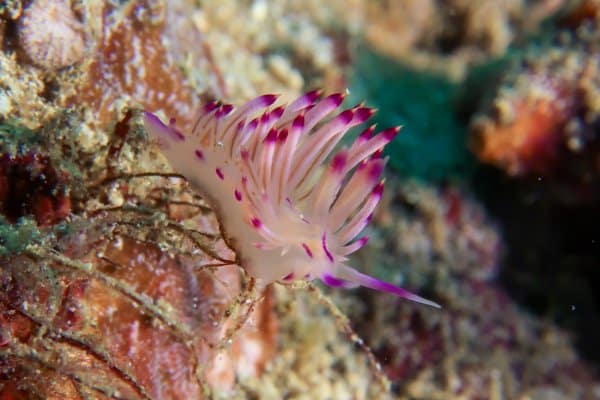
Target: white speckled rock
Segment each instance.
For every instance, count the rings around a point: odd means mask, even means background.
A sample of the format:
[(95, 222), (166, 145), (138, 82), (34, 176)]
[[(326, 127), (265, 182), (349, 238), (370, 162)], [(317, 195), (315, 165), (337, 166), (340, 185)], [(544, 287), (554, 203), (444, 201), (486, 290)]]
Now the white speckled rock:
[(85, 44), (83, 35), (84, 27), (72, 10), (68, 0), (34, 0), (24, 11), (19, 21), (18, 34), (20, 47), (35, 65), (50, 70), (58, 69), (72, 65), (78, 62), (83, 58), (85, 51)]

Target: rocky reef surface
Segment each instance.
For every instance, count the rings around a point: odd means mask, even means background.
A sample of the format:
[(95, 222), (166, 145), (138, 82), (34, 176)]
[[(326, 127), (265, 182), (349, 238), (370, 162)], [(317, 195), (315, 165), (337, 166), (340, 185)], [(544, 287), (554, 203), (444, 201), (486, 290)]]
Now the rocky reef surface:
[[(7, 0), (0, 5), (0, 399), (175, 399), (179, 398), (302, 399), (600, 399), (600, 385), (592, 364), (577, 351), (578, 330), (561, 327), (553, 316), (525, 309), (501, 277), (536, 262), (514, 260), (526, 251), (514, 243), (515, 212), (498, 212), (489, 192), (479, 195), (475, 159), (468, 159), (469, 173), (460, 168), (471, 150), (480, 162), (496, 166), (494, 184), (508, 180), (525, 196), (540, 176), (549, 184), (542, 197), (579, 215), (598, 202), (598, 25), (600, 4), (593, 0), (438, 1), (300, 0), (209, 1), (175, 0)], [(414, 289), (444, 306), (439, 311), (368, 291), (319, 290), (316, 286), (271, 286), (262, 291), (236, 264), (236, 256), (222, 240), (214, 213), (180, 176), (173, 174), (142, 128), (140, 110), (147, 109), (175, 120), (182, 129), (190, 126), (195, 109), (205, 101), (219, 98), (238, 104), (260, 93), (281, 93), (284, 100), (309, 89), (344, 90), (347, 86), (370, 104), (381, 102), (384, 123), (404, 123), (411, 134), (407, 143), (393, 147), (385, 196), (369, 229), (370, 241), (353, 262), (372, 274)], [(385, 93), (386, 85), (367, 86), (378, 77), (357, 82), (357, 74), (377, 73), (377, 59), (364, 63), (365, 47), (402, 66), (400, 79), (418, 76), (425, 84), (396, 86), (410, 90), (444, 87), (442, 100), (419, 93)], [(467, 82), (478, 65), (502, 65), (473, 89)], [(412, 151), (411, 163), (421, 171), (450, 164), (453, 173), (413, 173), (402, 162), (403, 152)], [(410, 117), (442, 119), (434, 136), (418, 136), (432, 124), (411, 122)], [(550, 43), (539, 47), (532, 38), (551, 24)], [(440, 140), (457, 148), (450, 157), (441, 156)], [(593, 250), (583, 255), (593, 262)]]

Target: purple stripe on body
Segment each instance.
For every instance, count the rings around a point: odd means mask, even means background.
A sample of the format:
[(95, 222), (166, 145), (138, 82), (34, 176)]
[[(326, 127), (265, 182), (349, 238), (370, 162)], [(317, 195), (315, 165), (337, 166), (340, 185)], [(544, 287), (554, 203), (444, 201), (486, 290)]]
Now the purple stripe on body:
[(326, 238), (326, 234), (324, 233), (322, 237), (322, 247), (329, 261), (333, 264), (334, 260), (333, 256), (327, 247)]

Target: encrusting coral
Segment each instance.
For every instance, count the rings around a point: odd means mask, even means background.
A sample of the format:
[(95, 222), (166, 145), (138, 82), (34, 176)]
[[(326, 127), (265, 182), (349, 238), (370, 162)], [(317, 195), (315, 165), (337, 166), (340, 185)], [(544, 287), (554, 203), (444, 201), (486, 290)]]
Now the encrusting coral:
[(20, 218), (27, 215), (34, 215), (38, 225), (46, 225), (53, 224), (67, 217), (71, 210), (71, 202), (69, 196), (65, 191), (66, 185), (65, 173), (56, 170), (47, 156), (39, 153), (32, 152), (27, 154), (12, 156), (8, 154), (0, 154), (0, 214), (4, 215), (10, 222), (14, 223)]
[(49, 70), (54, 70), (69, 66), (82, 60), (86, 51), (83, 25), (73, 11), (68, 0), (35, 0), (24, 10), (19, 22), (18, 32), (21, 48), (33, 63)]
[(424, 183), (390, 178), (386, 183), (386, 191), (370, 226), (371, 245), (362, 250), (357, 258), (370, 266), (370, 271), (392, 279), (402, 279), (406, 285), (428, 288), (444, 299), (442, 312), (434, 312), (417, 304), (406, 303), (393, 296), (383, 296), (369, 290), (360, 290), (355, 297), (349, 298), (339, 292), (329, 291), (351, 319), (356, 330), (378, 357), (395, 394), (401, 399), (558, 399), (563, 400), (597, 398), (598, 386), (594, 372), (577, 355), (572, 334), (559, 328), (548, 320), (538, 318), (522, 308), (494, 277), (498, 272), (506, 245), (496, 223), (465, 189), (451, 186), (434, 189)]
[[(137, 192), (130, 185), (95, 179), (84, 186), (84, 196), (76, 196), (71, 210), (43, 208), (40, 215), (35, 205), (63, 201), (62, 184), (72, 189), (82, 183), (81, 160), (76, 161), (71, 179), (58, 181), (40, 154), (27, 151), (23, 157), (10, 151), (22, 148), (24, 135), (12, 137), (0, 130), (5, 155), (0, 180), (12, 194), (27, 200), (17, 215), (5, 195), (0, 199), (0, 284), (3, 290), (0, 299), (0, 397), (30, 398), (35, 392), (45, 397), (102, 399), (109, 397), (132, 399), (165, 398), (202, 398), (208, 389), (229, 390), (238, 376), (258, 375), (273, 354), (276, 326), (269, 291), (253, 296), (252, 284), (243, 279), (233, 261), (231, 252), (219, 238), (216, 220), (205, 205), (187, 194), (182, 186), (157, 176), (163, 182), (158, 188), (146, 182)], [(53, 153), (64, 149), (56, 136), (44, 150)], [(115, 191), (128, 198), (128, 206), (118, 207)], [(106, 167), (121, 180), (119, 169)], [(169, 203), (162, 202), (165, 190), (169, 191)], [(45, 176), (48, 186), (32, 184), (42, 182)], [(62, 153), (62, 161), (66, 163), (69, 155)], [(31, 223), (32, 216), (40, 221)]]
[(483, 208), (467, 190), (451, 185), (440, 188), (433, 188), (413, 180), (404, 179), (400, 182), (390, 179), (386, 186), (388, 188), (373, 219), (372, 229), (386, 229), (386, 234), (373, 234), (374, 238), (370, 247), (364, 249), (358, 258), (365, 261), (378, 256), (382, 248), (395, 248), (394, 253), (387, 257), (382, 257), (382, 265), (396, 264), (409, 266), (403, 272), (409, 282), (415, 282), (425, 279), (426, 273), (433, 273), (441, 276), (451, 274), (465, 278), (492, 282), (498, 273), (504, 244), (500, 230)]
[(537, 28), (546, 19), (562, 7), (568, 0), (549, 0), (533, 1), (511, 0), (383, 0), (366, 2), (365, 11), (366, 19), (364, 23), (365, 39), (379, 52), (405, 64), (424, 71), (434, 71), (458, 80), (464, 77), (470, 66), (494, 56), (501, 55), (516, 41), (525, 37)]
[(541, 178), (553, 184), (568, 202), (592, 201), (599, 196), (595, 188), (600, 180), (600, 168), (597, 161), (599, 154), (599, 136), (596, 129), (600, 123), (600, 85), (598, 57), (600, 53), (598, 42), (600, 35), (600, 19), (589, 10), (588, 18), (579, 14), (584, 11), (577, 8), (562, 18), (568, 29), (561, 30), (554, 39), (556, 45), (544, 47), (533, 46), (503, 74), (500, 84), (492, 89), (491, 101), (484, 102), (479, 112), (471, 119), (471, 142), (474, 152), (481, 161), (497, 166), (512, 176), (524, 178)]
[(165, 4), (153, 7), (130, 1), (124, 8), (112, 10), (114, 22), (110, 23), (107, 14), (110, 9), (109, 5), (104, 5), (103, 13), (95, 17), (106, 19), (105, 26), (106, 31), (98, 43), (91, 61), (83, 66), (84, 77), (67, 103), (75, 105), (83, 103), (96, 110), (93, 123), (101, 127), (118, 117), (123, 101), (132, 101), (144, 107), (156, 107), (164, 110), (185, 124), (187, 116), (191, 114), (197, 100), (173, 58), (167, 51), (164, 41)]

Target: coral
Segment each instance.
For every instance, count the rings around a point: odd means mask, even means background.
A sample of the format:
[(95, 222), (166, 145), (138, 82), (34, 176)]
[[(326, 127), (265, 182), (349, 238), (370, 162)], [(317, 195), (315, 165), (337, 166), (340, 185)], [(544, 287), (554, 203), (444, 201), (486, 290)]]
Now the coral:
[(0, 18), (0, 51), (3, 50), (4, 44), (3, 46), (5, 36), (6, 22), (6, 20), (2, 18)]
[(72, 10), (68, 0), (33, 0), (29, 6), (25, 8), (19, 21), (18, 34), (21, 48), (33, 63), (41, 67), (51, 70), (66, 67), (81, 61), (85, 55), (84, 26)]
[(460, 80), (465, 74), (470, 66), (494, 56), (502, 55), (515, 40), (535, 31), (544, 20), (556, 12), (565, 4), (565, 0), (547, 0), (536, 2), (513, 0), (499, 2), (494, 0), (477, 1), (465, 0), (442, 1), (438, 0), (410, 0), (367, 2), (367, 16), (364, 25), (365, 37), (369, 44), (378, 51), (411, 67), (426, 71), (441, 73), (455, 80)]
[(288, 105), (270, 108), (277, 101), (274, 95), (259, 96), (236, 109), (231, 105), (212, 102), (205, 105), (197, 117), (193, 130), (184, 136), (172, 120), (166, 126), (154, 114), (145, 113), (145, 126), (176, 171), (184, 175), (211, 205), (217, 214), (225, 239), (236, 252), (240, 265), (263, 284), (320, 278), (326, 284), (336, 287), (364, 286), (437, 307), (435, 303), (354, 270), (346, 264), (347, 257), (368, 242), (366, 237), (356, 238), (368, 223), (383, 191), (383, 181), (378, 180), (386, 162), (380, 156), (383, 147), (396, 136), (399, 128), (391, 128), (374, 135), (374, 127), (367, 128), (350, 147), (331, 154), (350, 128), (362, 124), (372, 116), (373, 110), (360, 106), (343, 111), (331, 119), (326, 118), (339, 107), (343, 100), (343, 94), (334, 94), (319, 100), (319, 92), (309, 92)]
[(357, 323), (357, 330), (373, 348), (382, 361), (384, 369), (393, 381), (394, 391), (403, 398), (452, 399), (525, 398), (544, 392), (551, 393), (558, 399), (594, 398), (599, 385), (586, 364), (578, 358), (566, 333), (549, 324), (531, 317), (519, 309), (502, 290), (492, 284), (469, 281), (454, 281), (445, 283), (446, 301), (443, 313), (424, 313), (412, 307), (399, 307), (394, 298), (382, 296), (368, 300), (365, 308), (356, 307), (348, 311)]
[(14, 119), (18, 119), (20, 124), (32, 128), (36, 128), (40, 126), (40, 121), (49, 120), (56, 116), (58, 110), (44, 98), (46, 84), (43, 79), (43, 73), (40, 69), (20, 64), (15, 53), (10, 53), (0, 52), (0, 120), (4, 122), (7, 117)]
[(66, 189), (66, 178), (65, 173), (58, 172), (52, 165), (49, 158), (39, 153), (31, 153), (13, 156), (5, 153), (0, 156), (0, 214), (4, 215), (8, 221), (14, 223), (21, 217), (33, 215), (40, 226), (54, 224), (68, 216), (71, 210), (71, 202)]
[(383, 393), (374, 379), (373, 373), (362, 354), (356, 352), (354, 343), (340, 333), (340, 328), (315, 297), (303, 291), (291, 291), (281, 286), (276, 288), (277, 312), (280, 318), (280, 326), (278, 337), (280, 344), (275, 358), (271, 362), (266, 373), (258, 377), (242, 380), (240, 399), (258, 398), (273, 399), (355, 399), (359, 400), (391, 398), (388, 393)]
[(362, 25), (364, 4), (362, 0), (343, 1), (337, 0), (325, 4), (316, 0), (257, 1), (244, 3), (233, 0), (210, 0), (202, 2), (202, 7), (194, 12), (193, 19), (206, 41), (211, 44), (215, 62), (222, 74), (227, 90), (223, 98), (240, 101), (249, 99), (260, 93), (281, 93), (286, 100), (295, 97), (304, 88), (321, 87), (328, 91), (338, 91), (345, 88), (344, 77), (337, 54), (337, 39), (356, 34)]
[(383, 197), (381, 206), (375, 214), (373, 220), (375, 228), (383, 231), (374, 233), (371, 249), (364, 248), (360, 256), (367, 261), (385, 248), (395, 248), (394, 254), (388, 257), (383, 266), (395, 263), (405, 266), (408, 270), (405, 274), (409, 281), (419, 280), (418, 276), (426, 276), (423, 271), (440, 275), (451, 275), (462, 276), (469, 279), (486, 281), (491, 280), (497, 275), (504, 245), (502, 237), (497, 225), (473, 196), (467, 190), (449, 185), (441, 188), (431, 187), (415, 181), (408, 181), (400, 184), (395, 179), (388, 182), (389, 189)]
[(546, 320), (534, 317), (519, 307), (494, 280), (500, 258), (499, 233), (480, 205), (463, 191), (455, 188), (435, 189), (414, 183), (394, 183), (391, 178), (387, 183), (388, 189), (371, 226), (372, 246), (362, 249), (360, 256), (369, 263), (374, 271), (381, 271), (391, 264), (404, 266), (401, 281), (428, 288), (443, 300), (443, 310), (435, 313), (413, 305), (400, 307), (397, 299), (390, 296), (378, 296), (364, 290), (355, 298), (342, 303), (359, 334), (374, 351), (391, 381), (394, 393), (400, 398), (453, 399), (506, 398), (522, 398), (551, 392), (557, 399), (593, 398), (599, 385), (589, 366), (576, 355), (571, 336)]
[[(185, 1), (163, 2), (131, 1), (121, 7), (106, 4), (101, 8), (88, 10), (86, 21), (98, 20), (103, 21), (92, 60), (81, 67), (82, 75), (78, 80), (72, 95), (63, 105), (86, 105), (101, 111), (88, 123), (101, 126), (119, 116), (125, 106), (142, 106), (175, 117), (180, 125), (185, 125), (197, 105), (197, 92), (206, 91), (233, 99), (247, 99), (260, 92), (275, 91), (294, 97), (306, 83), (296, 64), (302, 64), (312, 76), (327, 73), (332, 82), (339, 82), (341, 74), (335, 65), (333, 45), (307, 16), (292, 14), (292, 6), (270, 8), (268, 13), (243, 11), (243, 6), (236, 2), (204, 2), (201, 8), (195, 8)], [(278, 51), (293, 46), (298, 62), (285, 52)], [(272, 25), (277, 28), (268, 31)]]
[(0, 52), (4, 50), (7, 39), (7, 30), (10, 25), (12, 21), (19, 18), (22, 12), (22, 2), (19, 0), (5, 0), (0, 5)]
[[(190, 2), (90, 2), (74, 5), (89, 35), (89, 59), (50, 75), (24, 63), (11, 45), (0, 56), (0, 102), (3, 118), (18, 118), (24, 125), (37, 128), (58, 115), (63, 121), (62, 106), (73, 110), (75, 126), (60, 126), (60, 133), (69, 130), (70, 134), (51, 138), (74, 154), (88, 188), (73, 206), (73, 214), (63, 230), (42, 230), (32, 241), (19, 248), (23, 269), (32, 272), (32, 277), (18, 277), (29, 284), (37, 276), (39, 284), (51, 287), (66, 304), (59, 317), (40, 320), (31, 326), (57, 332), (71, 324), (74, 337), (85, 333), (85, 347), (79, 351), (73, 346), (57, 347), (54, 336), (26, 340), (23, 347), (10, 345), (2, 349), (6, 387), (10, 392), (12, 383), (19, 382), (24, 392), (67, 398), (77, 391), (91, 399), (121, 389), (124, 397), (156, 393), (161, 383), (166, 393), (194, 392), (201, 384), (229, 389), (234, 379), (255, 379), (278, 347), (273, 344), (277, 326), (271, 316), (270, 295), (259, 306), (247, 292), (249, 283), (245, 281), (239, 294), (240, 277), (236, 268), (227, 276), (209, 274), (215, 266), (198, 267), (194, 262), (212, 250), (213, 235), (218, 235), (213, 214), (207, 206), (179, 183), (161, 176), (135, 175), (164, 169), (154, 153), (139, 152), (148, 145), (141, 141), (135, 113), (131, 116), (131, 107), (144, 106), (177, 117), (177, 123), (185, 126), (200, 92), (209, 99), (212, 91), (224, 90), (233, 99), (249, 97), (259, 91), (274, 90), (295, 96), (301, 85), (315, 85), (325, 73), (339, 86), (332, 44), (323, 32), (326, 28), (313, 22), (300, 3), (295, 6), (301, 13), (300, 21), (287, 7), (261, 18), (249, 20), (238, 4), (219, 2), (201, 9)], [(193, 294), (169, 287), (174, 293), (167, 302), (161, 300), (164, 293), (147, 295), (145, 282), (157, 282), (154, 271), (176, 280), (184, 265), (197, 267), (199, 275), (206, 271), (206, 286), (232, 290), (229, 294), (218, 291), (195, 302)], [(172, 337), (172, 325), (191, 326), (195, 315), (190, 299), (214, 319), (193, 338)], [(345, 349), (330, 362), (347, 363), (350, 372), (353, 360), (361, 359), (344, 340), (316, 337), (310, 343), (315, 353), (324, 353), (329, 342)], [(267, 41), (263, 58), (255, 40), (242, 40), (250, 31), (259, 32), (272, 25), (279, 39)], [(12, 304), (8, 314), (48, 308), (44, 298), (34, 298)], [(83, 367), (76, 376), (68, 364), (76, 351), (79, 358), (71, 364), (93, 359), (99, 376), (95, 378)], [(36, 245), (61, 257), (38, 269), (39, 259), (28, 259)], [(318, 385), (323, 391), (328, 386), (342, 393), (351, 393), (337, 377), (347, 379), (350, 374), (338, 374)], [(215, 361), (198, 379), (193, 362), (196, 356)], [(199, 342), (205, 336), (214, 340), (200, 355), (189, 350), (185, 344)], [(144, 78), (133, 81), (127, 76), (160, 67), (160, 79)], [(128, 343), (119, 343), (121, 330), (138, 326), (139, 335), (126, 335)], [(363, 364), (359, 381), (348, 381), (349, 388), (360, 388), (369, 371)], [(217, 17), (229, 8), (243, 24)], [(40, 358), (23, 360), (18, 349), (31, 350)], [(310, 368), (295, 364), (305, 376), (317, 377)], [(114, 265), (98, 258), (107, 254), (123, 263)], [(41, 275), (47, 273), (63, 277), (59, 285)], [(173, 231), (174, 222), (184, 224), (186, 235)], [(314, 305), (301, 312), (322, 318)], [(134, 278), (124, 273), (128, 265), (140, 271)], [(18, 273), (17, 260), (13, 257), (8, 275)], [(222, 243), (217, 248), (220, 256), (231, 255)], [(127, 357), (129, 349), (146, 349), (134, 357)], [(303, 55), (293, 59), (287, 47), (293, 41), (295, 54)], [(138, 257), (152, 260), (146, 264), (135, 264)], [(189, 244), (189, 234), (204, 244)], [(335, 333), (335, 324), (329, 319), (325, 325)], [(113, 211), (135, 205), (135, 211)], [(150, 340), (157, 340), (157, 352), (147, 351), (154, 348)], [(314, 3), (309, 12), (323, 11)], [(27, 234), (26, 226), (18, 226), (22, 235)], [(194, 282), (189, 276), (177, 282)], [(65, 290), (69, 286), (84, 286), (80, 289)], [(311, 358), (300, 360), (309, 367)], [(249, 308), (258, 309), (257, 314), (247, 312)], [(57, 364), (55, 357), (68, 360)], [(160, 220), (172, 225), (165, 229)], [(169, 360), (167, 348), (174, 351)], [(286, 340), (298, 338), (291, 333)], [(215, 84), (222, 76), (224, 84)], [(47, 348), (44, 353), (35, 344)], [(202, 15), (208, 16), (203, 26)], [(285, 314), (288, 321), (296, 318)]]
[[(268, 336), (269, 309), (257, 307), (263, 320), (255, 325), (264, 334), (257, 338), (240, 336), (236, 338), (231, 351), (220, 354), (211, 348), (216, 348), (229, 326), (222, 321), (227, 305), (234, 299), (236, 270), (224, 268), (215, 273), (198, 271), (189, 261), (163, 256), (158, 248), (137, 243), (125, 238), (116, 238), (98, 255), (84, 255), (93, 272), (88, 274), (59, 259), (51, 263), (33, 262), (22, 257), (14, 259), (3, 269), (1, 280), (6, 294), (1, 300), (6, 320), (2, 325), (2, 337), (6, 347), (3, 362), (14, 369), (2, 381), (20, 382), (21, 390), (38, 390), (49, 394), (52, 389), (43, 389), (32, 379), (31, 368), (51, 373), (55, 382), (57, 375), (81, 390), (107, 394), (119, 392), (121, 398), (201, 398), (203, 381), (226, 390), (235, 378), (236, 363), (244, 369), (260, 368), (264, 358), (241, 360), (240, 352), (248, 341), (252, 339), (255, 354), (263, 346), (271, 346), (272, 337)], [(54, 271), (54, 278), (34, 280), (45, 271)], [(27, 334), (22, 334), (19, 325), (25, 325)], [(42, 334), (43, 330), (51, 333), (50, 337)]]
[(598, 71), (598, 22), (585, 25), (573, 32), (565, 31), (556, 46), (536, 48), (527, 53), (506, 72), (491, 101), (482, 105), (479, 113), (471, 121), (472, 146), (479, 159), (503, 169), (510, 175), (524, 177), (541, 177), (568, 187), (575, 197), (592, 199), (595, 195), (593, 188), (600, 178), (600, 171), (597, 160), (599, 147), (597, 129), (600, 123), (600, 109), (598, 99), (600, 91), (600, 81)]
[(6, 257), (10, 255), (22, 253), (26, 248), (40, 239), (41, 233), (36, 221), (28, 218), (22, 218), (16, 223), (11, 223), (2, 216), (0, 216), (0, 257)]
[[(92, 398), (120, 397), (125, 398), (200, 398), (209, 390), (230, 390), (237, 379), (260, 374), (273, 354), (277, 325), (273, 315), (270, 290), (254, 294), (251, 283), (241, 278), (239, 269), (233, 265), (232, 254), (219, 238), (216, 221), (208, 208), (182, 188), (181, 182), (170, 183), (165, 177), (128, 180), (122, 177), (130, 162), (141, 168), (156, 168), (136, 145), (135, 131), (141, 129), (130, 117), (116, 123), (109, 150), (95, 154), (105, 166), (101, 169), (85, 168), (91, 164), (77, 149), (71, 126), (62, 121), (36, 132), (10, 126), (2, 126), (2, 173), (6, 180), (0, 187), (5, 195), (8, 217), (14, 219), (30, 213), (41, 217), (39, 225), (29, 217), (20, 218), (13, 225), (3, 217), (0, 226), (0, 279), (5, 295), (0, 298), (3, 318), (0, 323), (1, 394), (17, 392), (29, 399), (37, 393), (42, 397), (76, 398), (73, 393)], [(64, 219), (63, 208), (45, 208), (63, 194), (70, 195), (70, 216)], [(68, 170), (75, 173), (66, 180), (61, 173), (70, 161), (74, 163)], [(37, 203), (52, 214), (38, 213)], [(85, 180), (76, 172), (81, 167)]]
[(575, 1), (562, 13), (560, 20), (561, 25), (568, 27), (575, 28), (590, 20), (598, 20), (600, 17), (600, 3), (596, 0), (581, 0)]
[[(500, 92), (494, 100), (494, 118), (480, 116), (473, 121), (472, 130), (475, 137), (473, 146), (477, 155), (482, 161), (495, 164), (505, 169), (510, 175), (543, 174), (550, 173), (556, 165), (567, 139), (564, 134), (567, 121), (575, 114), (576, 102), (571, 91), (577, 86), (577, 81), (586, 78), (573, 71), (566, 75), (565, 71), (560, 72), (561, 66), (569, 68), (564, 62), (570, 57), (578, 57), (574, 54), (566, 54), (545, 67), (539, 63), (520, 73), (516, 81), (509, 87), (505, 81), (506, 88)], [(577, 65), (584, 60), (572, 59), (573, 65)]]
[[(218, 238), (216, 222), (212, 216), (189, 212), (194, 202), (184, 202), (168, 211), (173, 217), (206, 231), (188, 230), (169, 217), (144, 219), (143, 208), (105, 207), (103, 196), (86, 198), (86, 216), (75, 215), (59, 229), (40, 230), (19, 249), (19, 253), (0, 251), (3, 266), (0, 278), (4, 295), (0, 297), (4, 317), (0, 326), (3, 390), (10, 390), (14, 382), (23, 393), (32, 394), (70, 396), (71, 391), (94, 398), (201, 398), (208, 389), (230, 390), (238, 376), (253, 376), (260, 373), (272, 355), (276, 329), (269, 292), (262, 293), (261, 300), (251, 295), (252, 283), (242, 281), (238, 268), (228, 261), (232, 254)], [(144, 184), (144, 188), (155, 195), (144, 198), (159, 211), (157, 191)], [(20, 236), (27, 234), (25, 225), (18, 227)], [(129, 202), (140, 201), (134, 194), (129, 194)], [(178, 192), (175, 188), (170, 199), (175, 202)]]
[(30, 217), (34, 218), (40, 227), (53, 225), (65, 219), (70, 213), (72, 208), (71, 195), (68, 189), (71, 185), (72, 177), (65, 167), (67, 160), (57, 160), (53, 155), (55, 147), (40, 139), (37, 133), (22, 127), (2, 124), (0, 128), (0, 214), (5, 221), (13, 224), (23, 218)]
[(183, 124), (189, 121), (189, 117), (195, 105), (195, 99), (182, 74), (175, 64), (163, 42), (164, 18), (164, 5), (154, 8), (142, 2), (132, 1), (121, 9), (113, 10), (115, 22), (108, 22), (108, 10), (102, 10), (105, 34), (95, 50), (93, 59), (83, 67), (83, 75), (72, 99), (68, 100), (70, 104), (85, 104), (95, 110), (93, 123), (101, 127), (120, 116), (123, 107), (127, 105), (137, 105), (167, 112)]
[[(73, 10), (83, 26), (86, 53), (84, 61), (48, 74), (44, 70), (23, 62), (24, 49), (10, 36), (0, 55), (0, 115), (18, 117), (21, 123), (32, 128), (55, 116), (57, 111), (63, 108), (86, 110), (81, 139), (89, 153), (106, 144), (108, 123), (122, 117), (127, 107), (143, 106), (175, 116), (182, 125), (197, 105), (200, 97), (211, 99), (214, 95), (237, 101), (250, 98), (261, 92), (276, 92), (288, 97), (297, 96), (302, 87), (319, 85), (340, 90), (344, 88), (342, 72), (338, 65), (337, 50), (327, 26), (334, 21), (343, 20), (358, 24), (361, 6), (355, 1), (351, 12), (346, 2), (335, 2), (331, 9), (316, 2), (275, 3), (268, 7), (231, 1), (203, 2), (201, 7), (188, 1), (136, 0), (125, 2), (110, 2), (96, 0), (88, 2), (72, 2)], [(20, 2), (9, 2), (14, 7), (0, 13), (1, 25), (24, 24)], [(92, 113), (90, 109), (101, 111)]]

